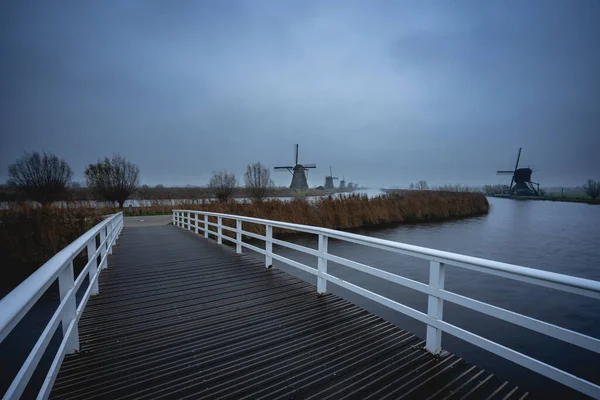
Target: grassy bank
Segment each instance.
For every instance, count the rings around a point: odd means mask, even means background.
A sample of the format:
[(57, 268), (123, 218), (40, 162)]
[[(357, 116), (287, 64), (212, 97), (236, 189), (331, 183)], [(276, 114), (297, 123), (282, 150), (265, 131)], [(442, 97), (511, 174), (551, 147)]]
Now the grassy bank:
[[(272, 200), (253, 204), (233, 202), (223, 203), (208, 202), (183, 206), (156, 205), (135, 209), (144, 215), (170, 214), (173, 209), (183, 208), (254, 217), (343, 230), (397, 223), (409, 223), (435, 221), (473, 216), (488, 213), (489, 203), (483, 194), (467, 193), (418, 191), (394, 192), (374, 199), (355, 194), (342, 197), (325, 197), (311, 202), (300, 199), (289, 201)], [(9, 209), (0, 211), (0, 256), (3, 261), (1, 274), (3, 285), (14, 286), (64, 247), (100, 221), (102, 215), (118, 212), (116, 208), (63, 208), (53, 207), (37, 208), (22, 206), (14, 206)], [(264, 227), (254, 224), (245, 224), (243, 229), (264, 235)], [(275, 235), (289, 233), (282, 230), (274, 230)], [(233, 221), (224, 221), (229, 227), (234, 225)]]
[[(191, 204), (184, 206), (158, 206), (137, 208), (135, 212), (143, 215), (160, 214), (170, 214), (172, 209), (181, 209), (198, 210), (268, 219), (343, 230), (397, 223), (410, 223), (436, 221), (484, 214), (489, 211), (489, 204), (484, 195), (477, 193), (465, 193), (418, 191), (405, 191), (372, 198), (362, 195), (349, 195), (342, 197), (326, 197), (309, 202), (301, 200), (285, 201), (273, 200), (261, 203), (243, 204), (232, 202), (224, 204), (219, 203)], [(264, 233), (264, 227), (245, 224), (245, 229), (260, 234)], [(233, 226), (232, 222), (225, 221), (228, 225)]]
[(517, 197), (495, 196), (492, 197), (498, 197), (509, 198), (515, 200), (529, 200), (546, 201), (569, 202), (575, 203), (596, 204), (600, 204), (600, 198), (594, 199), (587, 197), (577, 197), (557, 196), (521, 196)]

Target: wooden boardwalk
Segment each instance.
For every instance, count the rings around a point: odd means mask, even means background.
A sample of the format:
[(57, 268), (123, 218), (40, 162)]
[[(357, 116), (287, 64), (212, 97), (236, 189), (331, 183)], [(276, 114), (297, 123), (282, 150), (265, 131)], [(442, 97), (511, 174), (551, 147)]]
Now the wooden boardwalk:
[(266, 270), (263, 263), (174, 226), (125, 228), (109, 261), (109, 268), (100, 276), (100, 294), (91, 298), (80, 321), (81, 352), (65, 357), (51, 396), (57, 399), (78, 399), (247, 398), (382, 399), (386, 398), (435, 399), (522, 399), (525, 392), (451, 354), (434, 357), (422, 349), (423, 340), (334, 295), (317, 296), (315, 287), (277, 269)]

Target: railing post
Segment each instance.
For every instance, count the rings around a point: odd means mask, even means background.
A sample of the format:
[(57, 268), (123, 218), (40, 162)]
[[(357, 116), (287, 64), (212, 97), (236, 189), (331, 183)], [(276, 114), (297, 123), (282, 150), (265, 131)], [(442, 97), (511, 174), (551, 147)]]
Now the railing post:
[[(91, 263), (88, 272), (88, 279), (90, 283), (93, 281), (93, 278), (96, 273), (98, 269), (97, 262), (97, 257), (95, 256), (96, 250), (96, 235), (88, 242), (87, 246), (88, 262)], [(98, 280), (96, 280), (92, 285), (91, 294), (94, 295), (99, 293)]]
[(175, 227), (176, 225), (176, 212), (174, 211), (172, 211), (172, 223)]
[(108, 241), (107, 239), (108, 254), (112, 254), (112, 247), (114, 231), (113, 233), (114, 222), (112, 220), (108, 225)]
[(271, 268), (272, 266), (272, 245), (273, 231), (273, 227), (270, 225), (266, 225), (266, 235), (265, 248), (266, 252), (265, 259), (265, 267), (267, 268)]
[(242, 238), (242, 221), (240, 220), (236, 220), (236, 241), (237, 239), (236, 248), (236, 253), (242, 253), (242, 244), (241, 246)]
[(219, 216), (217, 219), (218, 219), (217, 225), (218, 223), (217, 232), (218, 232), (217, 237), (217, 242), (218, 244), (222, 244), (222, 217)]
[[(74, 279), (73, 262), (70, 260), (68, 266), (66, 266), (58, 277), (60, 301), (64, 301), (67, 294), (74, 286)], [(75, 293), (72, 293), (67, 300), (63, 311), (62, 320), (62, 325), (63, 335), (64, 337), (70, 324), (76, 317), (76, 300)], [(65, 349), (66, 353), (72, 353), (79, 350), (79, 337), (77, 324), (75, 325), (71, 333), (71, 335), (66, 342), (66, 346)]]
[(207, 238), (209, 237), (209, 233), (208, 216), (206, 213), (204, 216), (204, 229), (205, 227), (204, 233), (204, 237)]
[[(430, 261), (430, 267), (429, 286), (433, 289), (444, 289), (445, 275), (445, 268), (444, 264), (436, 261)], [(439, 354), (441, 351), (442, 330), (429, 325), (428, 324), (426, 334), (426, 350), (433, 354)], [(438, 320), (443, 320), (443, 299), (438, 297), (429, 295), (428, 298), (428, 316)]]
[(198, 234), (199, 232), (199, 226), (198, 213), (193, 214), (196, 216), (194, 217), (195, 223), (195, 234)]
[(318, 268), (317, 291), (318, 294), (323, 294), (326, 292), (327, 280), (323, 274), (327, 274), (327, 260), (325, 257), (328, 251), (328, 237), (322, 234), (319, 234), (318, 245), (318, 250), (319, 254), (318, 261)]
[(107, 268), (107, 258), (103, 257), (106, 253), (106, 243), (102, 243), (105, 241), (106, 237), (106, 227), (105, 227), (100, 230), (100, 246), (101, 250), (100, 252), (101, 260), (104, 259), (104, 261), (101, 261), (101, 265), (98, 267), (102, 269)]

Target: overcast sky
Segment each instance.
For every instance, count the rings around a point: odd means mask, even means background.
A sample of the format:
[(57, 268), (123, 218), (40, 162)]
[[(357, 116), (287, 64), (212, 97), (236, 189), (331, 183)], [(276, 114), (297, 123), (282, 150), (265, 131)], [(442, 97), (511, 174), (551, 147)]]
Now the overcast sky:
[[(300, 161), (319, 166), (309, 174), (310, 186), (320, 185), (331, 164), (335, 175), (374, 187), (404, 185), (423, 178), (432, 184), (459, 183), (465, 184), (508, 183), (509, 178), (496, 176), (495, 170), (513, 168), (518, 148), (523, 147), (522, 166), (531, 166), (541, 186), (576, 185), (589, 178), (600, 179), (600, 0), (482, 1), (215, 1), (41, 1), (5, 0), (0, 3), (0, 182), (7, 179), (7, 166), (26, 150), (50, 151), (66, 159), (81, 182), (85, 165), (117, 152), (140, 166), (142, 184), (205, 184), (213, 170), (227, 169), (241, 175), (248, 163), (260, 161), (270, 167), (293, 163), (293, 143), (300, 143)], [(288, 185), (291, 177), (286, 171), (272, 172), (277, 184)]]

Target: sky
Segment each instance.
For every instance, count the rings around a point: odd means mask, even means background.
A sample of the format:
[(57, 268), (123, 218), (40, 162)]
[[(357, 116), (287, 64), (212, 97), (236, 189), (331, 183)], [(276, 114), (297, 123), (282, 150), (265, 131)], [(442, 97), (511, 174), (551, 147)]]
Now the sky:
[[(534, 168), (533, 180), (544, 186), (577, 186), (589, 178), (600, 179), (600, 0), (482, 1), (452, 0), (436, 1), (184, 1), (149, 0), (55, 1), (3, 0), (0, 9), (0, 183), (8, 178), (7, 166), (27, 151), (49, 151), (69, 161), (77, 181), (84, 181), (84, 166), (117, 152), (140, 167), (142, 184), (205, 185), (213, 171), (226, 169), (237, 174), (239, 182), (247, 164), (259, 161), (269, 167), (293, 164), (293, 144), (300, 143), (300, 162), (318, 164), (309, 174), (310, 186), (322, 184), (331, 164), (335, 175), (371, 187), (404, 187), (423, 178), (432, 185), (457, 184), (475, 185), (508, 183), (511, 177), (497, 176), (495, 170), (513, 168), (519, 146), (524, 148), (520, 165)], [(285, 171), (271, 171), (277, 185), (288, 185), (292, 177)]]

